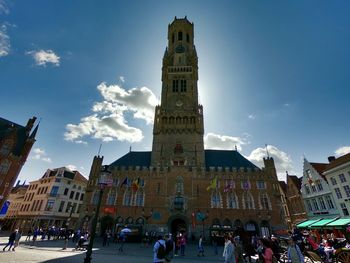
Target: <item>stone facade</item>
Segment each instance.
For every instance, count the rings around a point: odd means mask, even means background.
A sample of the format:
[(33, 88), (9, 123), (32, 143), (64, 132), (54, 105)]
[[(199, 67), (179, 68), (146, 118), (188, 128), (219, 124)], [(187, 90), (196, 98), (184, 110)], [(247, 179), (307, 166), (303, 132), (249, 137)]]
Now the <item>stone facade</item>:
[[(281, 213), (281, 203), (279, 185), (273, 159), (269, 157), (264, 159), (264, 168), (259, 168), (245, 158), (236, 150), (205, 150), (203, 140), (204, 129), (203, 116), (203, 106), (198, 104), (198, 60), (194, 42), (194, 26), (186, 18), (176, 19), (168, 26), (168, 46), (163, 57), (161, 105), (156, 106), (155, 113), (152, 152), (130, 152), (108, 165), (111, 175), (109, 182), (104, 191), (100, 213), (101, 230), (127, 225), (141, 226), (141, 231), (170, 232), (174, 233), (183, 231), (190, 235), (198, 236), (203, 233), (206, 237), (214, 232), (243, 231), (265, 236), (285, 227)], [(99, 192), (99, 177), (104, 157), (95, 156), (90, 172), (84, 208), (85, 214), (81, 215), (84, 223), (89, 222), (96, 209)]]

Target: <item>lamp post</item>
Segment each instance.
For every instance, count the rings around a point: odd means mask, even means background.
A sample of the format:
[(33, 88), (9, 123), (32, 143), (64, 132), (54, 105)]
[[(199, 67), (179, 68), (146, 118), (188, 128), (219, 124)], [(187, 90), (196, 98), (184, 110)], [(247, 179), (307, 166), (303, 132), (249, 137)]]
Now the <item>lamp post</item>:
[(66, 223), (66, 229), (67, 231), (70, 223), (70, 219), (71, 221), (72, 216), (75, 206), (74, 204), (70, 204), (66, 207), (69, 209), (70, 207), (70, 213)]
[(103, 166), (100, 173), (98, 185), (100, 186), (100, 190), (99, 195), (97, 207), (93, 218), (92, 225), (91, 234), (89, 243), (84, 261), (84, 263), (90, 263), (91, 261), (92, 250), (95, 237), (96, 233), (96, 228), (99, 215), (99, 211), (101, 206), (102, 199), (105, 186), (107, 185), (108, 179), (111, 173), (108, 169), (108, 165), (104, 165), (106, 166)]
[(201, 210), (198, 210), (198, 211), (198, 217), (202, 222), (202, 235), (204, 240), (206, 239), (204, 233), (204, 223), (206, 219), (207, 219), (209, 215), (209, 211), (207, 209), (205, 214), (199, 211)]

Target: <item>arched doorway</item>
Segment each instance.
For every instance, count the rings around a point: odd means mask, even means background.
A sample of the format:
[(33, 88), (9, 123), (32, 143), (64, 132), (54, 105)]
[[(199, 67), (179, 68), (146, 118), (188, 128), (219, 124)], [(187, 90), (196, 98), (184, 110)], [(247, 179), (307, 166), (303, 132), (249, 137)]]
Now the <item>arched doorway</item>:
[(177, 233), (188, 233), (188, 229), (189, 225), (187, 217), (178, 214), (178, 215), (171, 216), (168, 220), (168, 231), (175, 236), (176, 236)]

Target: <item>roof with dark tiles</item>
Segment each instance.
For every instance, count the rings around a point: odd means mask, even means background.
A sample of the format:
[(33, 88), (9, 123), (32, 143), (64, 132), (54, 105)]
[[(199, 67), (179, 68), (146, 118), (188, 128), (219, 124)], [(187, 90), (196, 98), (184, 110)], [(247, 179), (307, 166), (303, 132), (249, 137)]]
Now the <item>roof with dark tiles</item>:
[(346, 154), (342, 156), (337, 158), (329, 163), (326, 167), (324, 171), (330, 170), (345, 163), (350, 162), (350, 153), (349, 153), (347, 154)]
[[(221, 168), (230, 167), (236, 167), (237, 169), (241, 168), (248, 169), (246, 168), (255, 169), (260, 169), (248, 160), (237, 151), (233, 150), (205, 150), (206, 169), (208, 169), (211, 167), (223, 167)], [(125, 168), (138, 166), (141, 167), (149, 167), (151, 164), (151, 151), (139, 152), (131, 151), (126, 154), (109, 165), (112, 167), (125, 167)]]

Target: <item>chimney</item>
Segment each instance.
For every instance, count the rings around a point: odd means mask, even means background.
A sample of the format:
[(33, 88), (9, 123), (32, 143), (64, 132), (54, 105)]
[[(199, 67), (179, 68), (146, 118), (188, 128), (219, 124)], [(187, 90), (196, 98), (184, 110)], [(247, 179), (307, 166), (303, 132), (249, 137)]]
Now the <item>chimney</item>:
[(334, 162), (332, 161), (336, 160), (335, 156), (329, 156), (328, 159), (329, 163)]

